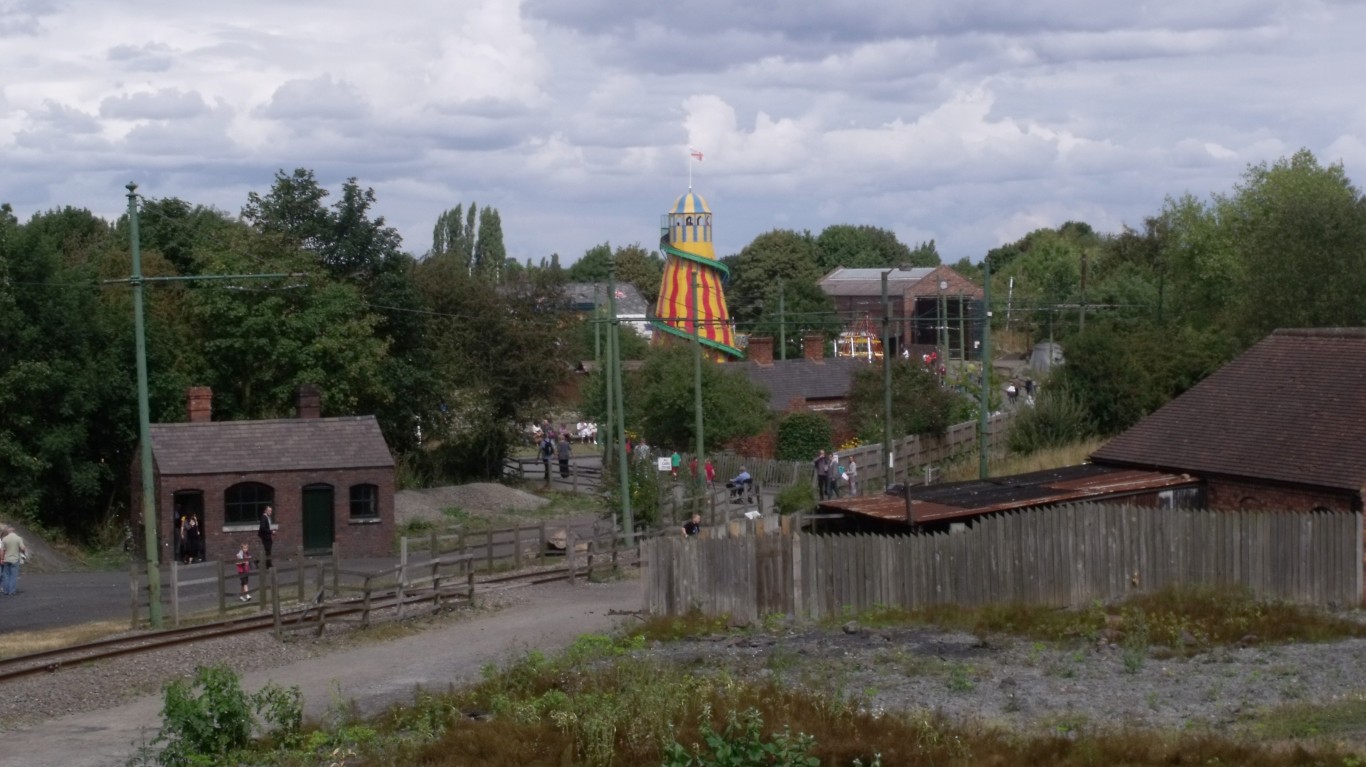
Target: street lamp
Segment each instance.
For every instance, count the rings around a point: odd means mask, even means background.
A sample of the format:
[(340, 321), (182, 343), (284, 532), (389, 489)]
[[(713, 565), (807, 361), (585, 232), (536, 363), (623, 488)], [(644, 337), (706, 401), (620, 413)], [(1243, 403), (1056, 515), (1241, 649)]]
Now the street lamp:
[(893, 464), (892, 449), (892, 417), (891, 372), (892, 354), (890, 350), (890, 311), (888, 295), (888, 275), (894, 271), (907, 271), (914, 268), (910, 265), (902, 265), (881, 271), (882, 335), (882, 342), (884, 377), (884, 433), (883, 448), (884, 490), (889, 489), (892, 483)]

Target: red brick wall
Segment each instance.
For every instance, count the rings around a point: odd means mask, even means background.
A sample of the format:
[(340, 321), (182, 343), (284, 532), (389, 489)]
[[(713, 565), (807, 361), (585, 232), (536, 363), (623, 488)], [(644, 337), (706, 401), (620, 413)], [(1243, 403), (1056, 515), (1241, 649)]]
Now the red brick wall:
[(1209, 478), (1207, 482), (1207, 503), (1210, 509), (1263, 509), (1267, 510), (1308, 511), (1321, 507), (1333, 511), (1352, 511), (1353, 499), (1347, 494), (1339, 495), (1239, 481)]
[[(158, 524), (163, 562), (170, 554), (174, 494), (179, 491), (197, 490), (203, 492), (206, 560), (232, 558), (241, 542), (247, 542), (259, 556), (260, 545), (256, 530), (224, 530), (225, 489), (241, 482), (260, 482), (274, 488), (273, 512), (276, 525), (273, 550), (274, 557), (294, 556), (303, 542), (302, 511), (303, 487), (326, 483), (334, 488), (334, 543), (343, 557), (393, 557), (395, 476), (393, 468), (374, 468), (245, 474), (177, 476), (156, 476)], [(378, 487), (379, 522), (352, 522), (350, 511), (350, 487), (357, 484), (372, 484)], [(135, 520), (141, 516), (141, 499), (134, 467), (135, 479), (132, 498)]]

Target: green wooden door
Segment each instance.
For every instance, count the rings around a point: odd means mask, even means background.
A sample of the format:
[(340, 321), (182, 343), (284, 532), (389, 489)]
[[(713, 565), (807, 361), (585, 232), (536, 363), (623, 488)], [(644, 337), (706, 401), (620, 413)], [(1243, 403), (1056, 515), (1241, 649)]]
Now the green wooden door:
[(303, 545), (306, 553), (330, 553), (334, 542), (334, 491), (331, 485), (310, 485), (303, 489), (302, 507)]

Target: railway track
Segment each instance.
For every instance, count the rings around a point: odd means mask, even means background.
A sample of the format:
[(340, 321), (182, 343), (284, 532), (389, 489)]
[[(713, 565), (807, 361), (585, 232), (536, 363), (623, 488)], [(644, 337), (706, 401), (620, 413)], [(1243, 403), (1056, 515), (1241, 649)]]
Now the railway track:
[[(274, 629), (275, 623), (273, 614), (266, 613), (223, 620), (186, 627), (144, 632), (127, 636), (104, 639), (0, 660), (0, 683), (42, 673), (51, 673), (93, 662), (180, 646), (243, 633)], [(381, 610), (400, 606), (396, 591), (373, 593), (366, 607), (364, 596), (328, 602), (321, 606), (325, 613), (324, 622), (328, 623), (369, 610)], [(515, 585), (535, 585), (570, 579), (569, 567), (487, 578), (476, 582), (476, 595)], [(319, 625), (319, 605), (309, 604), (281, 613), (281, 623), (292, 628)], [(402, 602), (404, 606), (432, 602), (435, 595), (427, 589), (405, 592)], [(457, 599), (464, 596), (462, 588), (442, 592), (445, 599)], [(580, 576), (586, 573), (580, 568), (573, 575)]]

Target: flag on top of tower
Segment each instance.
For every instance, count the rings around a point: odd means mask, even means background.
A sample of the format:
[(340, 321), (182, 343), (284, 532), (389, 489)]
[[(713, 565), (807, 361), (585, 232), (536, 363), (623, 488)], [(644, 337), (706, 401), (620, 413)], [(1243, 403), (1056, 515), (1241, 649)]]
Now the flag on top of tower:
[(703, 160), (703, 152), (693, 147), (689, 146), (688, 148), (689, 150), (690, 156), (698, 160), (699, 162)]

